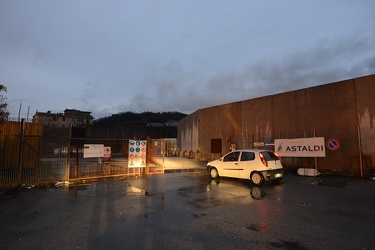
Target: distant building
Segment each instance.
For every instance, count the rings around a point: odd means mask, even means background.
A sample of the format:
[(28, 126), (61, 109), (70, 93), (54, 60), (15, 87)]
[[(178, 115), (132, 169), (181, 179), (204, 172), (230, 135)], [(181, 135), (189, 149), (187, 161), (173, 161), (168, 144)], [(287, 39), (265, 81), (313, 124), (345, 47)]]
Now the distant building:
[(71, 126), (76, 127), (85, 127), (88, 125), (92, 125), (94, 118), (91, 114), (91, 112), (83, 111), (72, 109), (65, 109), (64, 113), (51, 113), (50, 111), (44, 112), (37, 112), (33, 117), (33, 123), (40, 123), (44, 125), (56, 127), (67, 127)]
[(147, 123), (147, 127), (177, 127), (177, 121), (171, 120), (164, 123), (156, 122), (149, 122)]

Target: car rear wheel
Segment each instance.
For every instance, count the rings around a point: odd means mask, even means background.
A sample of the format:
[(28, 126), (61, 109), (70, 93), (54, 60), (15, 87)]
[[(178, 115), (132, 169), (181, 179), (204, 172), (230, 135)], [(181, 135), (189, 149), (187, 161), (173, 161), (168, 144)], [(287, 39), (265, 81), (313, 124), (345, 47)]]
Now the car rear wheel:
[(251, 175), (251, 180), (253, 183), (254, 184), (258, 186), (262, 185), (264, 181), (264, 179), (263, 175), (259, 172), (253, 172)]
[(213, 167), (213, 168), (210, 169), (210, 174), (212, 179), (217, 179), (219, 176), (217, 169)]

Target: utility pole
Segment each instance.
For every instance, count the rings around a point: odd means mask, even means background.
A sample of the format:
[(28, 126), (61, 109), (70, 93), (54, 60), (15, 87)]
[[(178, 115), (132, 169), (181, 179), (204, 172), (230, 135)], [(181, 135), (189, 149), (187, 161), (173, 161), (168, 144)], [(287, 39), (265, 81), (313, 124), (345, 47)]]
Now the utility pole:
[(20, 116), (22, 105), (22, 103), (20, 103), (20, 106), (18, 116), (18, 122), (20, 122)]
[(27, 117), (26, 121), (28, 121), (29, 114), (30, 106), (29, 104), (28, 108)]

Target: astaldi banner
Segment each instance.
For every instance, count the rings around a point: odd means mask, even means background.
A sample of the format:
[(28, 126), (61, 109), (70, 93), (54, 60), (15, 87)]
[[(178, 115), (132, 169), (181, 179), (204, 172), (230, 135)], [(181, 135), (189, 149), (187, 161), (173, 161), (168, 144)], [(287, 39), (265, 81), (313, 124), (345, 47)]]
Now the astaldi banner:
[(146, 159), (147, 141), (145, 140), (129, 140), (129, 153), (128, 166), (129, 168), (140, 167), (146, 167)]
[(275, 148), (275, 152), (280, 156), (293, 157), (326, 157), (325, 150), (325, 146), (324, 137), (315, 137), (313, 138), (307, 138), (285, 139), (275, 139), (274, 143)]

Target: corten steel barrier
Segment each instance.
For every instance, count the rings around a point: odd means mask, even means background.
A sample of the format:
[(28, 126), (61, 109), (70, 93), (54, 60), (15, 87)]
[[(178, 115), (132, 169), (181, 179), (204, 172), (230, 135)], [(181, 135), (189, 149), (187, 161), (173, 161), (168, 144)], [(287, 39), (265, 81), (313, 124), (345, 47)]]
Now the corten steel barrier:
[(0, 188), (6, 188), (25, 185), (24, 186), (38, 185), (65, 179), (66, 173), (66, 156), (62, 156), (58, 153), (60, 148), (67, 147), (69, 140), (70, 128), (55, 128), (51, 129), (35, 123), (26, 123), (24, 119), (20, 122), (5, 122), (0, 125), (1, 134), (0, 157)]
[[(268, 134), (262, 135), (252, 135), (245, 137), (230, 137), (231, 143), (236, 144), (236, 149), (253, 148), (267, 149), (274, 150), (273, 144), (266, 146), (262, 145), (263, 142), (273, 143), (274, 139), (292, 139), (297, 138), (324, 137), (326, 142), (332, 138), (340, 142), (338, 149), (334, 150), (330, 149), (325, 145), (326, 157), (282, 157), (283, 164), (287, 172), (291, 173), (295, 173), (298, 168), (316, 168), (320, 173), (328, 175), (337, 175), (353, 177), (375, 177), (375, 169), (372, 162), (371, 152), (375, 150), (375, 140), (371, 140), (367, 138), (361, 138), (360, 128), (343, 128), (317, 129), (309, 131), (295, 131), (275, 132), (275, 138)], [(375, 132), (370, 137), (375, 139)]]
[[(297, 168), (305, 168), (305, 167), (317, 169), (320, 173), (327, 175), (334, 175), (354, 177), (372, 177), (374, 172), (371, 159), (368, 155), (366, 155), (362, 149), (362, 145), (370, 146), (366, 142), (366, 144), (361, 143), (361, 139), (360, 128), (351, 127), (351, 128), (316, 129), (311, 131), (306, 131), (298, 133), (280, 133), (278, 138), (287, 139), (294, 138), (317, 137), (324, 137), (326, 143), (325, 148), (326, 156), (313, 158), (314, 157), (283, 157), (284, 165), (294, 170)], [(332, 139), (339, 142), (337, 148), (328, 147), (327, 142)], [(370, 147), (374, 148), (375, 142), (371, 142)]]

